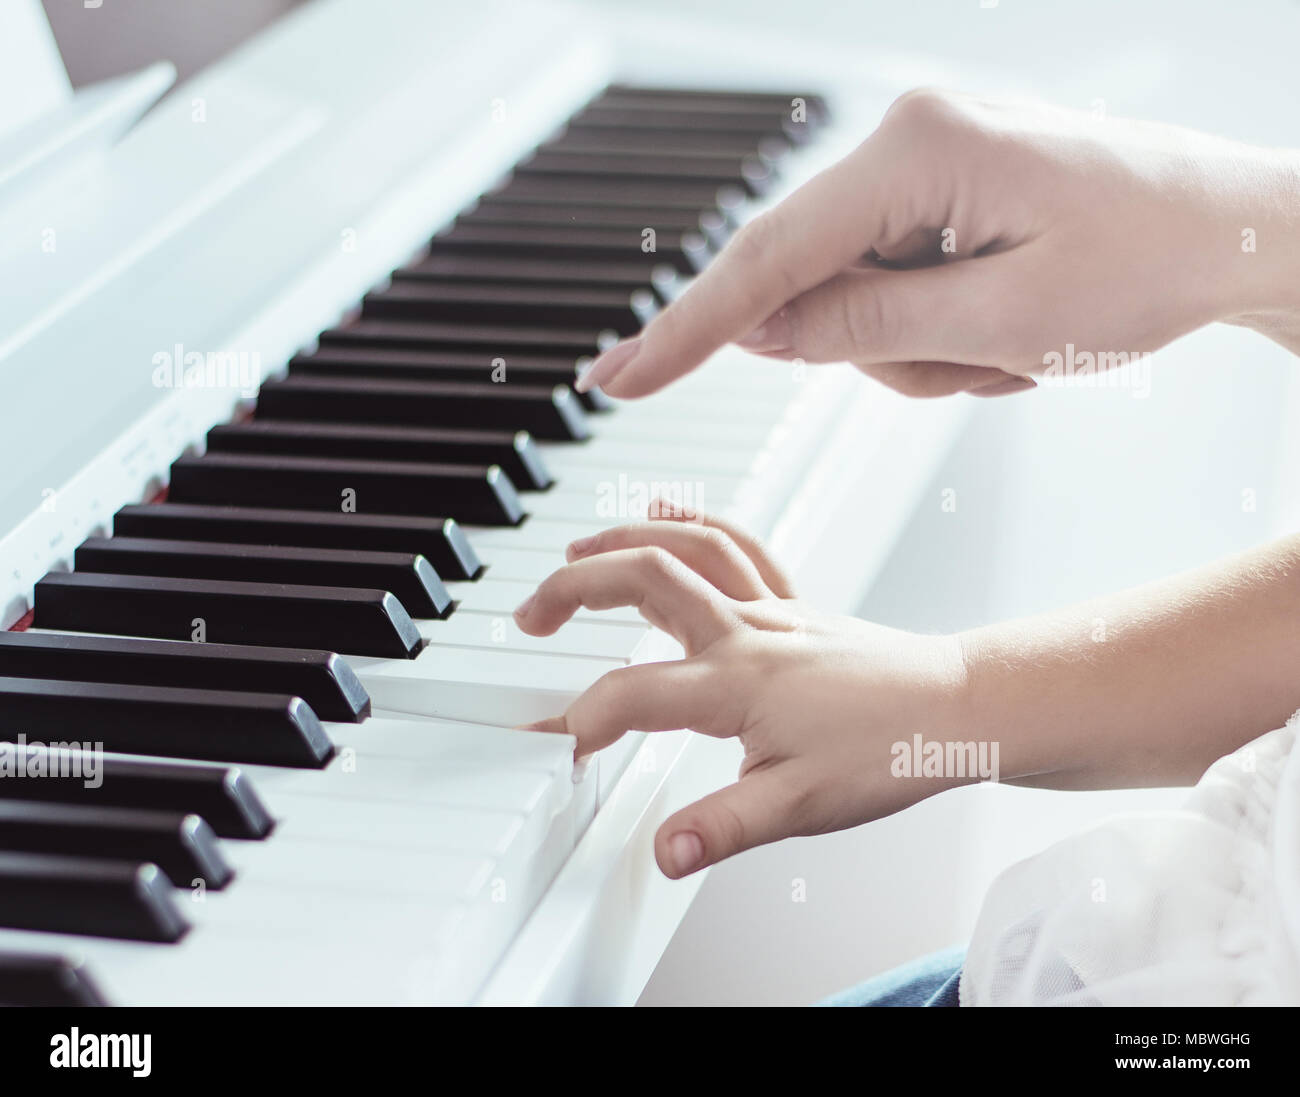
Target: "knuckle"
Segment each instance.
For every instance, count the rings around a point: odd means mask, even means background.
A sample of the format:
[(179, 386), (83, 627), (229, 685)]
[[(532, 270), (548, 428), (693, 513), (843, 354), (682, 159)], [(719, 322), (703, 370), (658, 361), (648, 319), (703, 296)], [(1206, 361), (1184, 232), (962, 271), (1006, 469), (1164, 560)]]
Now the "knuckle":
[(706, 836), (706, 843), (712, 842), (715, 853), (725, 855), (747, 847), (747, 830), (743, 818), (726, 802), (714, 805), (702, 830)]
[(620, 689), (618, 674), (620, 668), (615, 670), (607, 672), (600, 677), (588, 688), (583, 697), (588, 704), (593, 704), (600, 708), (608, 707), (609, 703), (616, 697)]
[(951, 94), (935, 87), (924, 86), (911, 89), (900, 96), (889, 106), (882, 123), (908, 131), (925, 132), (943, 128), (954, 121), (959, 115), (956, 98)]
[(635, 565), (639, 572), (651, 582), (661, 581), (672, 576), (676, 569), (676, 560), (669, 551), (657, 545), (649, 545), (636, 549)]
[(621, 712), (625, 688), (624, 668), (617, 668), (602, 675), (575, 701), (566, 714), (567, 730), (583, 738), (590, 738), (601, 724)]
[(793, 780), (785, 786), (782, 806), (790, 833), (794, 835), (809, 835), (823, 830), (819, 817), (823, 801), (821, 793), (814, 782), (806, 780)]
[[(741, 275), (761, 270), (775, 283), (782, 301), (792, 297), (797, 291), (797, 283), (786, 257), (788, 251), (785, 218), (778, 212), (779, 208), (764, 212), (748, 222), (737, 232), (729, 246), (731, 262)], [(744, 277), (743, 282), (747, 284), (752, 280)]]
[(716, 527), (704, 526), (698, 536), (706, 548), (720, 554), (729, 554), (734, 547), (732, 540), (724, 531)]
[(553, 571), (538, 583), (533, 594), (533, 606), (536, 607), (551, 602), (555, 597), (557, 592), (565, 589), (571, 581), (570, 565), (567, 564)]
[(777, 242), (778, 226), (769, 210), (748, 221), (734, 236), (730, 246), (736, 261), (747, 266), (751, 264), (760, 262), (773, 251)]
[(838, 322), (847, 335), (850, 346), (857, 352), (866, 352), (874, 342), (881, 343), (881, 323), (884, 314), (879, 292), (864, 286), (857, 294), (840, 296), (838, 304)]
[(846, 333), (852, 347), (862, 355), (894, 346), (899, 328), (899, 319), (896, 308), (887, 307), (884, 294), (877, 282), (867, 280), (858, 285), (853, 293), (845, 293), (840, 296), (838, 322)]

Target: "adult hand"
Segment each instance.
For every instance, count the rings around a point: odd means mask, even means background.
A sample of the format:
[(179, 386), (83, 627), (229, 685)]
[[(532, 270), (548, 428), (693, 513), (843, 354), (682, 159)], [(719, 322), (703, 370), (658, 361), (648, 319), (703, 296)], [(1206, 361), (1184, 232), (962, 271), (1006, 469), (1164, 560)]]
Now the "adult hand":
[(729, 341), (766, 354), (816, 363), (845, 360), (908, 396), (935, 396), (964, 391), (993, 395), (1025, 390), (1069, 344), (1095, 355), (1148, 353), (1215, 319), (1246, 324), (1300, 352), (1300, 162), (1295, 153), (1260, 149), (1169, 126), (1097, 117), (1085, 113), (922, 90), (897, 99), (878, 128), (855, 151), (745, 226), (681, 297), (650, 322), (639, 337), (620, 344), (598, 359), (579, 386), (600, 385), (614, 397), (644, 397), (690, 371)]

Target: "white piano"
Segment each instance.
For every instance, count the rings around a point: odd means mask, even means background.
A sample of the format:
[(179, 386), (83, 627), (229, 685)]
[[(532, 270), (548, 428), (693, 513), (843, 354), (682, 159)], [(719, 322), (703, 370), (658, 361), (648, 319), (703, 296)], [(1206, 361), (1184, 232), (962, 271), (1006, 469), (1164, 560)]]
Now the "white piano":
[[(0, 440), (6, 473), (0, 489), (0, 703), (10, 766), (96, 761), (101, 756), (43, 747), (104, 743), (101, 793), (72, 778), (0, 777), (0, 999), (43, 998), (53, 982), (114, 1004), (621, 1004), (635, 1002), (702, 880), (666, 881), (652, 861), (652, 834), (669, 813), (736, 776), (736, 746), (679, 733), (634, 736), (575, 766), (571, 741), (512, 729), (558, 712), (603, 673), (630, 662), (674, 656), (671, 643), (630, 612), (587, 614), (544, 641), (519, 635), (509, 613), (577, 536), (638, 515), (655, 484), (764, 535), (809, 598), (846, 612), (855, 608), (963, 420), (962, 402), (910, 403), (839, 368), (795, 370), (730, 350), (657, 398), (626, 406), (577, 398), (553, 366), (594, 352), (672, 296), (733, 228), (860, 140), (901, 86), (872, 77), (830, 84), (809, 58), (706, 49), (671, 19), (611, 18), (590, 5), (315, 0), (149, 109), (172, 81), (167, 65), (71, 94), (36, 0), (8, 3), (0, 52), (0, 386), (13, 413)], [(662, 221), (653, 255), (636, 246), (648, 210)], [(362, 579), (388, 567), (401, 594)], [(796, 96), (809, 108), (805, 121), (783, 117)]]

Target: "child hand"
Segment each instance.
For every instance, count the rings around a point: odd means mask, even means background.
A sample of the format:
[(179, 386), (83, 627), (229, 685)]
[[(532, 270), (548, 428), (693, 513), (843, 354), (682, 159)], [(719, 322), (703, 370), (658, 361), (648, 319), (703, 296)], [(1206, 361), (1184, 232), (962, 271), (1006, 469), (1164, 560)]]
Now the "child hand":
[(851, 618), (824, 615), (795, 599), (781, 573), (754, 540), (715, 518), (696, 521), (664, 519), (620, 526), (569, 547), (566, 565), (551, 575), (515, 614), (520, 629), (534, 636), (551, 635), (578, 610), (636, 605), (647, 620), (677, 638), (686, 650), (686, 659), (622, 667), (604, 675), (562, 715), (534, 726), (576, 736), (579, 756), (609, 745), (629, 730), (654, 731), (685, 728), (716, 737), (737, 737), (745, 750), (738, 781), (679, 812), (663, 824), (656, 838), (656, 857), (665, 874), (676, 879), (759, 844), (850, 827), (894, 812), (962, 780), (891, 775), (894, 742), (950, 737), (961, 728), (965, 671), (957, 638), (909, 634)]

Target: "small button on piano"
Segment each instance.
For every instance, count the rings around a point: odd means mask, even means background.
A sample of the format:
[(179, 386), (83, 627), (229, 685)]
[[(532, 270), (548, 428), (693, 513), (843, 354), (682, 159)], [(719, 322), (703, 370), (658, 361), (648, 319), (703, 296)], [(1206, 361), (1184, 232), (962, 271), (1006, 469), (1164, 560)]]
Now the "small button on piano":
[[(137, 119), (168, 84), (166, 66), (71, 95), (54, 80), (46, 109), (0, 127), (0, 224), (6, 292), (0, 303), (0, 376), (16, 419), (0, 441), (10, 474), (0, 492), (0, 571), (4, 585), (0, 670), (0, 1002), (22, 1004), (322, 1004), (634, 1002), (700, 883), (660, 877), (649, 838), (666, 815), (736, 775), (734, 744), (639, 732), (576, 764), (571, 740), (516, 729), (557, 713), (608, 670), (676, 652), (632, 610), (581, 613), (551, 638), (521, 635), (510, 614), (576, 538), (642, 514), (654, 494), (730, 515), (766, 538), (813, 598), (850, 610), (875, 572), (959, 422), (958, 409), (911, 406), (837, 366), (808, 369), (728, 351), (655, 398), (629, 405), (572, 388), (578, 368), (673, 300), (741, 225), (861, 139), (895, 89), (826, 86), (794, 62), (774, 73), (620, 35), (618, 23), (566, 7), (319, 0), (278, 23)], [(656, 52), (674, 64), (645, 72)]]

